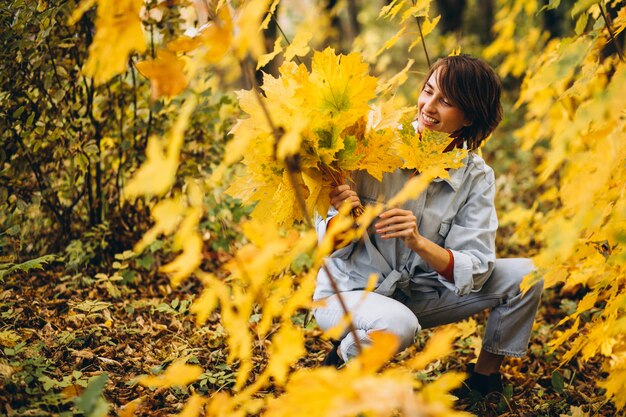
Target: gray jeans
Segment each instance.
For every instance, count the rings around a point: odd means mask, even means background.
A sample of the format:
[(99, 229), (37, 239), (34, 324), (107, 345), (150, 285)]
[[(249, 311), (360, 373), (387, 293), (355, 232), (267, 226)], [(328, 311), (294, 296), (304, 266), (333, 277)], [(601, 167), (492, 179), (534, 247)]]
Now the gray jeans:
[[(459, 296), (442, 287), (433, 298), (432, 294), (426, 299), (421, 298), (420, 293), (414, 292), (410, 298), (397, 290), (393, 298), (374, 293), (365, 294), (361, 291), (348, 291), (340, 293), (352, 315), (357, 337), (363, 346), (370, 343), (369, 333), (375, 331), (387, 331), (399, 336), (401, 351), (413, 343), (416, 332), (423, 328), (429, 328), (462, 320), (476, 313), (491, 308), (481, 348), (492, 353), (515, 357), (521, 357), (525, 355), (544, 283), (539, 282), (523, 295), (519, 288), (522, 278), (534, 269), (531, 260), (522, 258), (497, 259), (492, 275), (486, 282), (481, 290), (464, 296)], [(314, 315), (319, 325), (324, 331), (337, 325), (344, 316), (336, 295), (326, 298), (326, 306), (314, 310)], [(343, 357), (348, 359), (358, 355), (353, 333), (346, 331), (341, 339), (340, 350)]]

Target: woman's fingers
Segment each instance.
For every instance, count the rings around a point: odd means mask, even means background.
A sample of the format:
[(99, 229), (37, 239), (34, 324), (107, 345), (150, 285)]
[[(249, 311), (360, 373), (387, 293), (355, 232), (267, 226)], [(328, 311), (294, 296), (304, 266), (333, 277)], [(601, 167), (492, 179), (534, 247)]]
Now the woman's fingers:
[(356, 192), (350, 189), (349, 185), (340, 185), (332, 190), (329, 195), (330, 197), (330, 201), (333, 207), (338, 210), (344, 202), (350, 204), (351, 208), (355, 208), (361, 205), (360, 200)]
[(345, 185), (340, 185), (336, 187), (333, 188), (329, 194), (329, 195), (331, 199), (346, 191), (347, 191), (351, 190), (349, 186), (344, 184)]
[(413, 222), (407, 221), (409, 222), (405, 222), (393, 224), (381, 228), (377, 228), (377, 231), (384, 233), (399, 232), (397, 231), (407, 230), (411, 230), (415, 228), (416, 228), (416, 224)]
[(379, 215), (380, 218), (383, 219), (400, 215), (410, 215), (414, 214), (409, 210), (406, 210), (398, 208), (393, 208), (384, 212)]
[(392, 209), (382, 213), (379, 217), (382, 219), (376, 223), (375, 227), (377, 231), (389, 227), (389, 225), (400, 224), (407, 224), (416, 227), (416, 218), (414, 214), (408, 210), (396, 209)]

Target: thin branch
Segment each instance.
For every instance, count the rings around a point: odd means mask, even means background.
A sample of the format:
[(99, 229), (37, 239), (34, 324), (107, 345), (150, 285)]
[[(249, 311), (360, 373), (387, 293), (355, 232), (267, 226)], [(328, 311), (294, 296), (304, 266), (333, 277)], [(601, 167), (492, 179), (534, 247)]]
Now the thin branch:
[[(30, 151), (23, 141), (18, 132), (11, 128), (14, 137), (21, 147), (35, 176), (44, 200), (59, 222), (64, 226), (63, 208), (61, 205), (46, 178), (43, 174), (39, 166), (31, 155)], [(56, 198), (52, 202), (47, 195), (50, 194)]]
[[(418, 27), (424, 51), (429, 68), (431, 67), (431, 63), (428, 52), (426, 46), (421, 24), (419, 17), (415, 17)], [(415, 0), (413, 0), (413, 6), (415, 6)]]
[[(282, 36), (285, 40), (288, 45), (291, 45), (291, 43), (279, 24), (274, 14), (272, 14), (271, 17), (272, 21), (273, 20)], [(302, 64), (302, 62), (296, 54), (295, 57), (295, 58), (298, 63), (298, 64)]]
[(614, 35), (611, 25), (607, 16), (605, 12), (601, 2), (597, 2), (600, 9), (603, 18), (611, 39), (615, 47), (619, 57), (622, 62), (626, 61), (625, 60), (623, 52), (621, 48)]
[[(281, 135), (279, 131), (275, 126), (261, 95), (259, 86), (253, 74), (250, 65), (242, 61), (241, 65), (253, 86), (253, 89), (269, 125), (272, 130), (276, 144), (280, 141)], [(296, 198), (308, 226), (313, 228), (314, 226), (306, 208), (306, 204), (304, 198), (301, 193), (294, 174), (295, 170), (294, 161), (290, 161), (286, 159), (285, 162), (287, 169), (288, 177), (295, 192)], [(350, 313), (338, 287), (335, 279), (324, 263), (323, 268), (327, 274), (333, 290), (337, 296), (340, 305), (345, 316), (350, 317)], [(349, 331), (353, 336), (359, 355), (362, 351), (362, 347), (352, 320), (351, 318), (348, 323)]]

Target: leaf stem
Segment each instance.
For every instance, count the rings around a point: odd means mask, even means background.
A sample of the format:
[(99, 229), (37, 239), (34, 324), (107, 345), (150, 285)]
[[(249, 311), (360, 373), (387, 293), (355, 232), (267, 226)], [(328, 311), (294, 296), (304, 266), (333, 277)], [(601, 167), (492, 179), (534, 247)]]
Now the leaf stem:
[[(289, 46), (291, 45), (291, 43), (278, 22), (278, 21), (273, 13), (272, 12), (271, 18), (274, 22), (276, 25), (276, 26), (284, 39)], [(302, 62), (297, 55), (294, 56), (298, 64), (302, 64)]]
[[(281, 138), (281, 134), (276, 128), (274, 123), (261, 95), (259, 86), (248, 62), (241, 62), (240, 64), (245, 73), (248, 77), (253, 87), (256, 96), (274, 136), (274, 139), (277, 145)], [(315, 227), (307, 211), (305, 201), (299, 188), (295, 176), (295, 164), (285, 159), (285, 163), (289, 179), (295, 192), (296, 198), (307, 224), (311, 228)], [(335, 279), (324, 263), (322, 267), (328, 276), (331, 286), (337, 297), (340, 305), (345, 316), (349, 316), (350, 313), (338, 287)], [(362, 347), (351, 318), (348, 322), (349, 330), (355, 341), (358, 353), (362, 353)]]
[[(426, 57), (427, 63), (429, 68), (431, 67), (431, 63), (427, 49), (425, 42), (425, 40), (422, 29), (421, 24), (419, 17), (415, 17), (417, 23), (421, 39), (424, 52)], [(413, 5), (414, 7), (416, 3), (415, 0), (413, 0)]]
[(615, 47), (619, 57), (622, 62), (626, 61), (625, 60), (623, 52), (621, 48), (614, 35), (613, 31), (603, 7), (602, 8), (602, 3), (601, 1), (597, 3), (599, 7), (603, 18), (611, 39)]

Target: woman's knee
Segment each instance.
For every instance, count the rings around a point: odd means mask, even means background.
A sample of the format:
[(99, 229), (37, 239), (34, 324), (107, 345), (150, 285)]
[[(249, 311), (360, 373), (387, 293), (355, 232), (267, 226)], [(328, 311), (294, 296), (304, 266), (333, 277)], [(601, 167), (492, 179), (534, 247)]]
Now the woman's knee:
[(377, 330), (387, 331), (397, 336), (399, 339), (400, 344), (399, 351), (405, 349), (413, 343), (415, 335), (421, 328), (417, 318), (407, 307), (406, 311), (396, 311), (388, 312), (379, 318), (373, 327)]
[(536, 269), (531, 259), (525, 258), (505, 258), (496, 260), (495, 267), (492, 275), (489, 280), (504, 287), (501, 290), (506, 293), (513, 292), (518, 292), (524, 277), (536, 270)]

